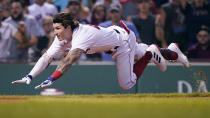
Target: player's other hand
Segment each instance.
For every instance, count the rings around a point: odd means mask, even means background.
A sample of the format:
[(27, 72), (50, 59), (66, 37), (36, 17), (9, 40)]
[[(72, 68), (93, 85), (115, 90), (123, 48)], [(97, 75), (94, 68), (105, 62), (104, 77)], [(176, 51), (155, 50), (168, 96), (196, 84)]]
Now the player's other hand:
[(51, 77), (47, 77), (49, 78), (43, 82), (39, 85), (34, 88), (37, 89), (38, 89), (47, 87), (52, 85), (55, 80)]
[(18, 80), (12, 82), (12, 84), (30, 84), (32, 79), (32, 76), (30, 75), (28, 75)]

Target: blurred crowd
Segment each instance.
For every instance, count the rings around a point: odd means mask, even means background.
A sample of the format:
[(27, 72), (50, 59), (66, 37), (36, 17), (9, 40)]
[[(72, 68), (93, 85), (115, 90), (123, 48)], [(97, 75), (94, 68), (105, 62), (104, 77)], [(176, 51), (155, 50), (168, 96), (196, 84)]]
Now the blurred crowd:
[[(171, 43), (175, 41), (190, 59), (205, 59), (210, 60), (210, 29), (209, 31), (210, 23), (210, 0), (0, 0), (0, 62), (32, 62), (37, 61), (42, 54), (49, 48), (54, 39), (52, 18), (56, 13), (64, 11), (73, 13), (81, 24), (87, 24), (98, 25), (102, 27), (108, 27), (112, 25), (116, 25), (120, 26), (120, 20), (123, 20), (130, 30), (134, 32), (138, 43), (155, 44), (159, 45), (162, 48), (166, 48)], [(102, 61), (112, 61), (110, 55), (103, 53), (99, 53), (95, 54), (82, 56), (81, 60)]]

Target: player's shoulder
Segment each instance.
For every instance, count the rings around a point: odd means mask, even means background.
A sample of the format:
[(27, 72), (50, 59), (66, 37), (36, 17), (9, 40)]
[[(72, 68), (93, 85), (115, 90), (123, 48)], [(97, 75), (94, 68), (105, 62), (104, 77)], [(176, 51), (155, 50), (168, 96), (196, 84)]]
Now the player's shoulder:
[[(73, 32), (73, 37), (77, 35), (82, 35), (80, 34), (84, 35), (88, 34), (90, 28), (89, 28), (87, 24), (79, 24), (79, 26), (74, 29)], [(88, 32), (86, 33), (83, 32)]]
[(119, 26), (115, 25), (112, 25), (106, 28), (106, 29), (114, 31), (113, 29), (122, 30), (123, 28)]
[(92, 31), (96, 31), (100, 30), (100, 27), (96, 25), (88, 24), (79, 24), (79, 30), (84, 31), (91, 32)]
[(97, 32), (101, 30), (99, 26), (92, 25), (86, 24), (79, 24), (79, 26), (78, 27), (74, 29), (73, 34), (73, 39), (74, 37), (78, 37), (78, 36), (82, 38), (83, 36), (83, 38), (95, 35), (97, 34)]

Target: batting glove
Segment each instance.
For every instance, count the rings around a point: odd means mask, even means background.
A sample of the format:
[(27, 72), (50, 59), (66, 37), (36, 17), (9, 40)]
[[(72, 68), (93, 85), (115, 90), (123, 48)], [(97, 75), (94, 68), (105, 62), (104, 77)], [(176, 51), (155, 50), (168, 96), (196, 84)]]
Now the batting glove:
[(28, 75), (18, 80), (12, 82), (12, 84), (30, 84), (32, 79), (32, 76), (30, 75)]
[(52, 85), (55, 80), (53, 80), (55, 79), (51, 77), (47, 77), (49, 78), (43, 82), (39, 85), (34, 88), (37, 89), (38, 89), (47, 87)]

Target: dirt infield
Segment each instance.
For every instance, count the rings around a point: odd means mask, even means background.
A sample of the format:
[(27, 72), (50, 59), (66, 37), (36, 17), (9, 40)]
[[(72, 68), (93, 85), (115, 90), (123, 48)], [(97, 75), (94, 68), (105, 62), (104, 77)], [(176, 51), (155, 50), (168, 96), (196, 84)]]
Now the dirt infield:
[(13, 102), (16, 101), (14, 102), (26, 101), (28, 99), (26, 98), (17, 98), (19, 97), (15, 98), (6, 97), (4, 98), (0, 98), (0, 102), (11, 102), (9, 101)]

